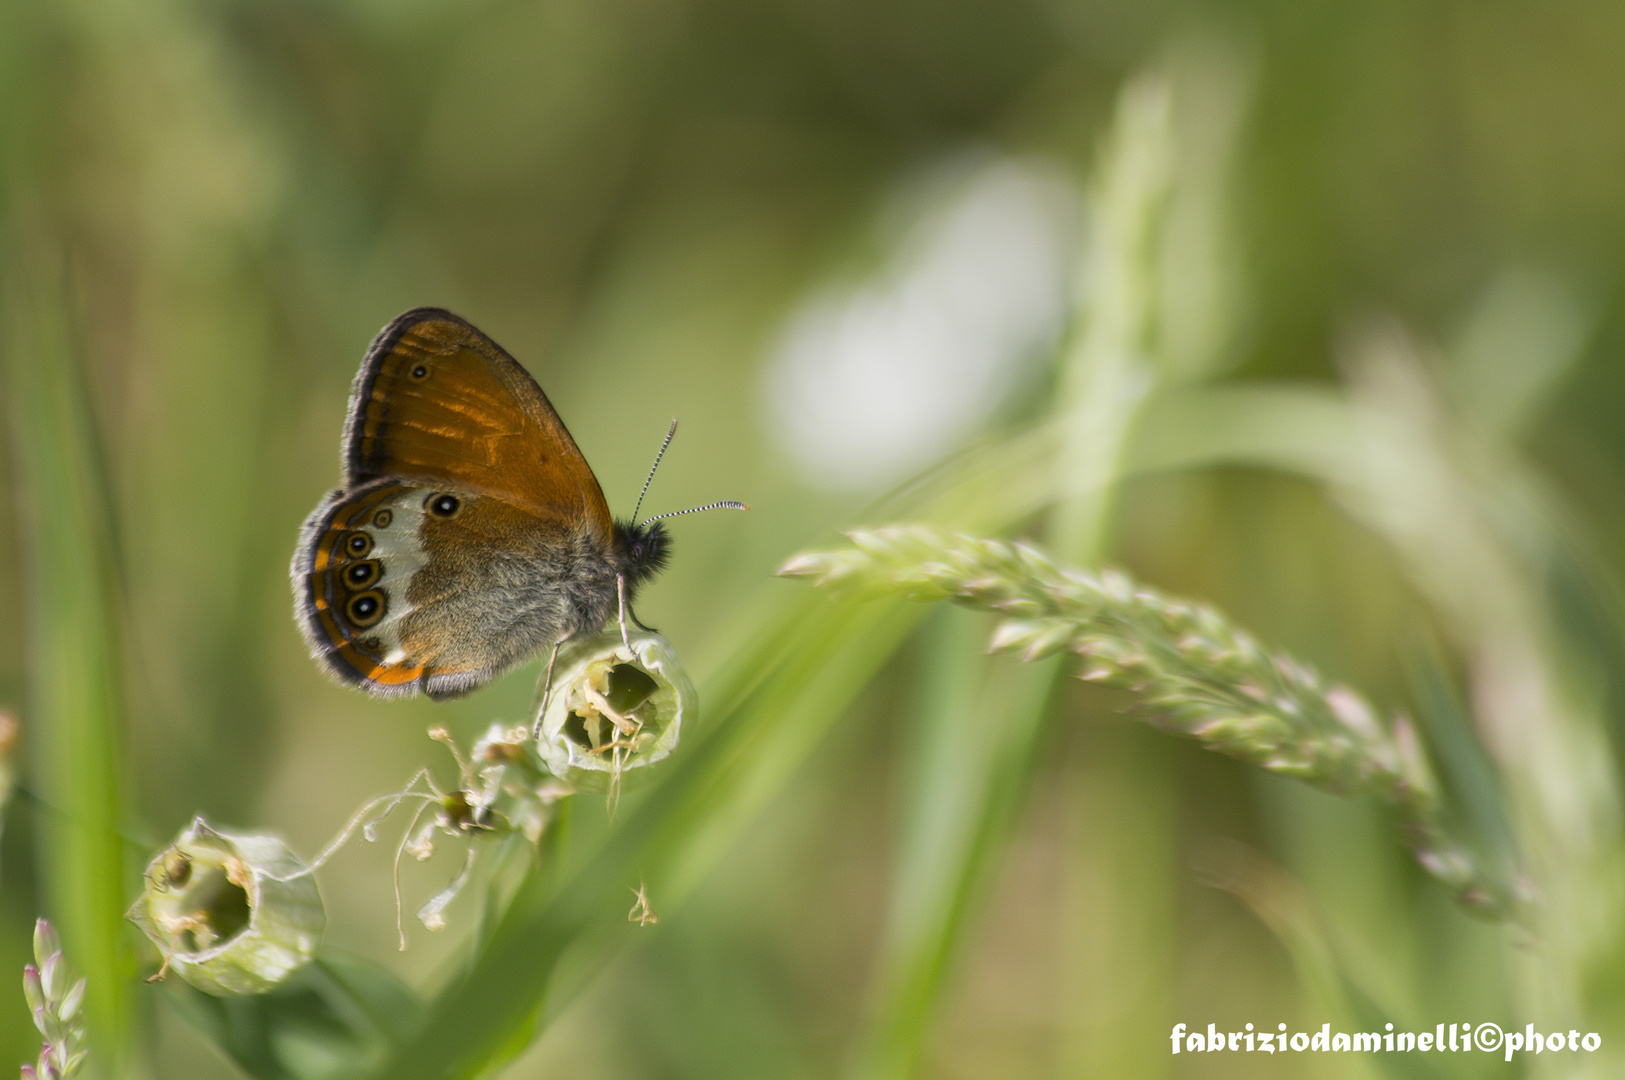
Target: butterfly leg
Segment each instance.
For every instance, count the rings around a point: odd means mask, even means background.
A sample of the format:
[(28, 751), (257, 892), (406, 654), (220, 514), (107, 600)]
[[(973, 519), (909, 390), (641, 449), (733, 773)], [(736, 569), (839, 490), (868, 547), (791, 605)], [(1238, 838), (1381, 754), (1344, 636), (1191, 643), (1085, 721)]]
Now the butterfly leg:
[(543, 681), (532, 732), (532, 738), (539, 742), (543, 718), (547, 706), (557, 655), (564, 641), (568, 639), (567, 635), (556, 640), (551, 652)]
[(626, 595), (626, 583), (624, 575), (617, 575), (617, 584), (619, 607), (619, 624), (624, 645), (630, 653), (631, 649), (627, 624), (628, 620), (628, 609)]

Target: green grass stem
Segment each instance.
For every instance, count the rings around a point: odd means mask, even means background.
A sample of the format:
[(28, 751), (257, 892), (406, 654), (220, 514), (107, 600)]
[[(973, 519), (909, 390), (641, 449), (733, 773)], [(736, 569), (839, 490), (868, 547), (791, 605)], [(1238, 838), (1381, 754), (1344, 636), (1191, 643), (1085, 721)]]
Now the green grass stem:
[(116, 564), (100, 454), (67, 299), (60, 290), (13, 280), (5, 298), (7, 386), (23, 484), (28, 561), (31, 708), (24, 718), (25, 737), (32, 745), (34, 774), (45, 798), (59, 811), (40, 815), (40, 840), (51, 911), (71, 957), (88, 979), (86, 1010), (96, 1056), (116, 1075), (123, 1061), (130, 1018), (129, 984), (135, 961), (126, 943), (124, 843), (119, 832), (123, 782), (120, 761), (121, 702)]

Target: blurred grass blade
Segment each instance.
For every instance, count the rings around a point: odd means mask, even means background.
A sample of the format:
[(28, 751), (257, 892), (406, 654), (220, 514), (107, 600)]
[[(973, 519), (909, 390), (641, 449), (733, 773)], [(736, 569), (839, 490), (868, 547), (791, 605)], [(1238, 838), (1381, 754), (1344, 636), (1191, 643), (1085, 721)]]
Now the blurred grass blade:
[(1471, 714), (1452, 684), (1440, 643), (1430, 635), (1420, 636), (1415, 645), (1405, 651), (1406, 670), (1418, 708), (1418, 715), (1438, 766), (1443, 788), (1448, 794), (1443, 805), (1459, 822), (1453, 831), (1477, 849), (1489, 865), (1508, 878), (1518, 872), (1517, 848), (1508, 814), (1503, 783), (1486, 751), (1473, 734)]
[(1280, 941), (1291, 960), (1301, 986), (1313, 995), (1317, 1007), (1335, 1024), (1346, 1021), (1350, 1015), (1344, 984), (1331, 949), (1318, 928), (1309, 898), (1289, 874), (1256, 851), (1232, 840), (1214, 841), (1196, 860), (1196, 871), (1208, 886), (1229, 892), (1242, 901)]
[(1052, 542), (1066, 557), (1092, 564), (1099, 559), (1107, 532), (1103, 526), (1112, 513), (1128, 433), (1157, 373), (1148, 353), (1150, 332), (1157, 311), (1156, 264), (1148, 249), (1159, 228), (1168, 197), (1173, 151), (1170, 141), (1172, 89), (1164, 77), (1145, 75), (1127, 84), (1120, 96), (1099, 179), (1090, 200), (1092, 228), (1097, 235), (1087, 248), (1079, 288), (1083, 291), (1070, 344), (1060, 359), (1058, 418), (1064, 424), (1058, 464), (1074, 486), (1072, 496), (1056, 501), (1049, 524)]
[(708, 793), (687, 804), (688, 819), (669, 823), (670, 841), (659, 853), (664, 861), (658, 872), (662, 893), (676, 902), (684, 900), (751, 826), (878, 671), (891, 657), (926, 613), (884, 603), (872, 614), (858, 605), (837, 604), (826, 609), (791, 607), (786, 622), (796, 630), (774, 663), (762, 666), (748, 683), (735, 671), (733, 693), (718, 692), (719, 701), (733, 701), (722, 720), (738, 729)]
[[(1199, 857), (1198, 871), (1210, 886), (1230, 893), (1243, 902), (1281, 943), (1291, 960), (1300, 984), (1312, 994), (1316, 1007), (1309, 1013), (1330, 1022), (1334, 1031), (1384, 1032), (1391, 1021), (1399, 1031), (1428, 1031), (1436, 1018), (1416, 1014), (1415, 1008), (1389, 1007), (1384, 994), (1356, 976), (1353, 968), (1338, 951), (1327, 934), (1313, 900), (1294, 877), (1261, 854), (1233, 840), (1215, 844)], [(1431, 1080), (1460, 1075), (1456, 1069), (1438, 1066), (1427, 1053), (1377, 1054), (1365, 1059), (1378, 1075), (1405, 1080)]]
[(1453, 401), (1468, 422), (1484, 432), (1506, 439), (1521, 438), (1534, 423), (1578, 362), (1594, 330), (1595, 316), (1560, 280), (1530, 269), (1505, 270), (1488, 285), (1449, 351), (1449, 363), (1443, 372)]
[(936, 611), (920, 665), (918, 715), (904, 753), (909, 775), (904, 837), (897, 860), (889, 920), (878, 970), (879, 1008), (855, 1071), (858, 1077), (879, 1079), (912, 1075), (968, 911), (983, 888), (1026, 792), (1056, 675), (1055, 661), (1022, 668), (985, 659), (985, 621), (962, 612)]
[(1334, 484), (1358, 484), (1364, 475), (1362, 429), (1352, 405), (1334, 389), (1307, 385), (1278, 384), (1266, 386), (1201, 388), (1163, 397), (1149, 407), (1130, 447), (1129, 464), (1137, 472), (1181, 471), (1235, 464), (1300, 473)]
[(328, 953), (301, 970), (287, 983), (266, 994), (218, 997), (196, 990), (178, 978), (163, 983), (169, 1004), (254, 1080), (322, 1080), (359, 1075), (408, 1037), (422, 1015), (422, 1002), (388, 970), (358, 958)]
[(19, 767), (16, 757), (20, 733), (17, 718), (10, 712), (0, 709), (0, 835), (3, 835), (5, 825), (11, 809), (11, 800), (16, 791)]
[(116, 1076), (124, 1059), (130, 1012), (128, 977), (135, 966), (124, 942), (125, 892), (121, 841), (117, 831), (121, 798), (118, 609), (111, 508), (67, 298), (61, 290), (11, 279), (4, 296), (7, 393), (24, 491), (22, 516), (28, 553), (31, 715), (24, 719), (42, 795), (61, 812), (42, 816), (39, 844), (51, 911), (72, 960), (88, 977), (87, 1014), (97, 1058)]
[[(994, 499), (950, 486), (938, 502), (988, 510), (1021, 499), (1015, 477), (1037, 477), (1043, 482), (1026, 496), (1051, 507), (1047, 533), (1065, 557), (1091, 565), (1101, 559), (1109, 541), (1126, 446), (1142, 406), (1164, 372), (1153, 352), (1154, 324), (1167, 315), (1157, 240), (1163, 233), (1178, 157), (1174, 136), (1175, 84), (1168, 72), (1150, 72), (1130, 82), (1122, 91), (1090, 199), (1092, 236), (1080, 269), (1075, 324), (1058, 360), (1058, 392), (1052, 420), (1035, 438), (1010, 441), (1042, 449), (1046, 427), (1054, 432), (1052, 460), (1000, 475)], [(1060, 666), (1049, 660), (1028, 671), (999, 670), (983, 700), (970, 687), (943, 698), (927, 685), (911, 795), (911, 823), (902, 845), (880, 979), (883, 993), (858, 1073), (876, 1079), (911, 1075), (971, 899), (980, 889), (1030, 776), (1032, 756)], [(984, 665), (966, 662), (962, 649), (943, 643), (942, 668), (926, 678), (950, 681), (948, 670), (979, 671)], [(1187, 377), (1198, 373), (1210, 350), (1192, 349)], [(975, 482), (977, 461), (967, 461), (960, 480)]]
[[(797, 602), (784, 604), (748, 654), (702, 686), (701, 699), (714, 703), (702, 736), (672, 760), (670, 770), (624, 818), (602, 847), (555, 892), (528, 880), (467, 978), (441, 995), (424, 1030), (373, 1076), (397, 1080), (476, 1076), (519, 1051), (510, 1035), (533, 1014), (547, 993), (550, 1011), (569, 1001), (627, 933), (625, 893), (629, 883), (643, 878), (657, 904), (680, 900), (726, 850), (833, 724), (921, 616), (906, 605)], [(549, 986), (568, 951), (575, 950), (564, 985), (550, 992)]]

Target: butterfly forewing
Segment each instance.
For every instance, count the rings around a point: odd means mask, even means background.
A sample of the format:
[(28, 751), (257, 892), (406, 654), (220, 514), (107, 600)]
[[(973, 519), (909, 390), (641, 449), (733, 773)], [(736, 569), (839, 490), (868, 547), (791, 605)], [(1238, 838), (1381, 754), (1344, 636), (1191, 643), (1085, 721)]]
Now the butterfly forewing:
[(483, 492), (529, 507), (544, 517), (559, 517), (584, 523), (607, 538), (612, 527), (608, 506), (588, 464), (542, 391), (524, 368), (481, 331), (449, 312), (427, 308), (406, 312), (385, 328), (374, 342), (358, 374), (351, 402), (344, 454), (347, 481), (352, 488), (378, 478), (404, 479)]

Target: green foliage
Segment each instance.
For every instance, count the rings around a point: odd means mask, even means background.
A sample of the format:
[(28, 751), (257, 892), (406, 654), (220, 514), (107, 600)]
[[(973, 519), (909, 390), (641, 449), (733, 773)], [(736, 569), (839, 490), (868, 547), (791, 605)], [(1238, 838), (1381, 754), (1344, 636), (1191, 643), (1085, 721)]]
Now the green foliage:
[(31, 575), (31, 686), (38, 772), (46, 799), (60, 812), (44, 821), (42, 850), (51, 908), (89, 981), (85, 1010), (95, 1041), (115, 1064), (125, 1059), (130, 1013), (130, 950), (124, 937), (121, 912), (128, 880), (119, 828), (124, 775), (120, 760), (121, 688), (117, 617), (119, 605), (112, 516), (101, 443), (91, 417), (66, 299), (42, 282), (12, 279), (8, 301), (13, 335), (6, 343), (7, 385), (29, 503)]
[(331, 952), (277, 988), (260, 995), (216, 997), (176, 979), (165, 984), (166, 996), (176, 1009), (211, 1040), (215, 1046), (255, 1080), (299, 1080), (316, 1077), (352, 1077), (377, 1064), (392, 1048), (405, 1042), (422, 1016), (422, 1002), (389, 971), (359, 958)]

